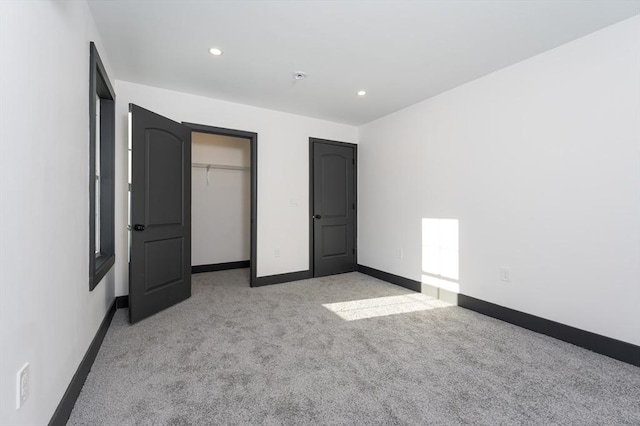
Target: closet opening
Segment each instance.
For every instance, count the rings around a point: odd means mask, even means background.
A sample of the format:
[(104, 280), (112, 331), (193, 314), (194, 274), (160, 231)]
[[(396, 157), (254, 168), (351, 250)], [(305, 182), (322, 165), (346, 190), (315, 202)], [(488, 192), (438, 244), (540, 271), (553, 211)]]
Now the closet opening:
[(255, 258), (256, 248), (256, 155), (257, 133), (206, 126), (189, 123), (182, 123), (192, 129), (192, 194), (191, 198), (192, 240), (192, 273), (197, 273), (244, 268), (250, 268), (249, 284), (253, 286), (256, 276)]

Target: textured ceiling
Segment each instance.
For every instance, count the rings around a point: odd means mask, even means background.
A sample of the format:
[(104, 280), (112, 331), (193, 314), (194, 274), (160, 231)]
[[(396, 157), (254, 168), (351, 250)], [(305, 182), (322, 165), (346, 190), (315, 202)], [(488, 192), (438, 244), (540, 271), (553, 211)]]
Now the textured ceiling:
[[(522, 1), (318, 1), (90, 0), (89, 4), (117, 79), (355, 125), (370, 121), (639, 13), (640, 1)], [(292, 79), (293, 71), (305, 71), (309, 78), (297, 82)], [(207, 52), (214, 45), (225, 51), (221, 57), (214, 57)], [(355, 96), (360, 89), (368, 91), (365, 97)]]

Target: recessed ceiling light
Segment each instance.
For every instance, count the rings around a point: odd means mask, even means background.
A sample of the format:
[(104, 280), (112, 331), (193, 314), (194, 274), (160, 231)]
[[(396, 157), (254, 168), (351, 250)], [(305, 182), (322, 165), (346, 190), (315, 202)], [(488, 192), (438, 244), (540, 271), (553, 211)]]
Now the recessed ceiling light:
[(209, 51), (212, 55), (216, 56), (220, 56), (224, 53), (218, 48), (213, 48), (209, 49)]
[(357, 95), (360, 96), (364, 96), (366, 95), (366, 91), (362, 90), (361, 90), (357, 92)]

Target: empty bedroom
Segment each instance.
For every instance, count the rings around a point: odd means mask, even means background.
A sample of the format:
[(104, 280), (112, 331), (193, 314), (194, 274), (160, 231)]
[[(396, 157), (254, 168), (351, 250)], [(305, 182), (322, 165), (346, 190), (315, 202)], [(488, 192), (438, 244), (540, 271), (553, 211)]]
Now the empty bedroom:
[(263, 0), (0, 0), (0, 425), (567, 425), (640, 425), (640, 0), (395, 0)]

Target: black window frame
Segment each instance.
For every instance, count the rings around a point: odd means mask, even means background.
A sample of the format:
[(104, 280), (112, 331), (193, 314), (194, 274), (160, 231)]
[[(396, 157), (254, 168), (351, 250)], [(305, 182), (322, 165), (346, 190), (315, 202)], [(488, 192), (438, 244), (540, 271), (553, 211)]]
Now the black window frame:
[[(115, 242), (114, 221), (115, 199), (115, 93), (94, 43), (90, 41), (89, 115), (90, 119), (89, 134), (89, 192), (90, 196), (89, 221), (90, 226), (89, 243), (89, 287), (90, 291), (94, 289), (115, 263)], [(100, 223), (96, 223), (96, 118), (96, 101), (100, 100), (100, 115), (99, 119), (100, 139), (100, 150), (99, 154), (100, 164)], [(100, 252), (95, 254), (96, 242), (95, 233), (97, 225), (100, 229)]]

